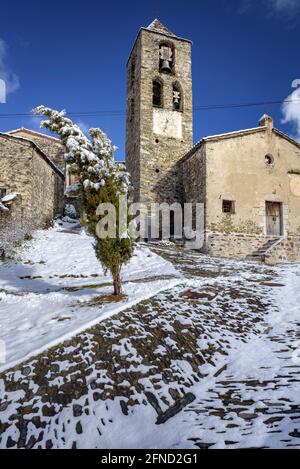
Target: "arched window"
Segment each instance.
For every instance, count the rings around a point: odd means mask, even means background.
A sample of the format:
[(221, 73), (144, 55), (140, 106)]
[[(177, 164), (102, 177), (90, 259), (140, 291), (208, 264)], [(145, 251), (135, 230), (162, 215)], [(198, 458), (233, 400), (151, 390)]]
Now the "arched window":
[(160, 44), (159, 51), (159, 71), (162, 73), (166, 73), (170, 74), (174, 72), (174, 46), (172, 43), (168, 42), (164, 42)]
[(173, 110), (178, 111), (182, 111), (183, 109), (183, 94), (181, 85), (177, 82), (173, 84)]
[(158, 107), (163, 107), (163, 83), (158, 79), (157, 79), (153, 81), (153, 106)]

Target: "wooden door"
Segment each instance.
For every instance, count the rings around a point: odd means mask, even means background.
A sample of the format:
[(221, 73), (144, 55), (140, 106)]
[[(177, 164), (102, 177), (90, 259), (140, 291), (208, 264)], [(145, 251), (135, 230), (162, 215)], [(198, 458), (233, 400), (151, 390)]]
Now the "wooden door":
[(267, 235), (270, 236), (281, 236), (281, 225), (282, 227), (281, 218), (281, 203), (273, 202), (266, 202), (266, 213), (267, 231)]

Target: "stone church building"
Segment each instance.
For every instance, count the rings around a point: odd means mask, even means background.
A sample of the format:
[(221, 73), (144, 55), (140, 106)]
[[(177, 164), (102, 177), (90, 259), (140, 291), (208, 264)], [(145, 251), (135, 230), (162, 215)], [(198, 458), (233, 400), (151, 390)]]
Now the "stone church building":
[[(191, 41), (176, 36), (158, 20), (154, 20), (148, 27), (140, 29), (127, 62), (126, 162), (127, 168), (131, 174), (134, 191), (134, 201), (146, 203), (201, 203), (204, 207), (204, 239), (203, 252), (216, 256), (257, 259), (271, 263), (300, 261), (300, 144), (274, 127), (273, 119), (265, 114), (260, 120), (257, 127), (203, 138), (193, 146), (192, 74)], [(60, 140), (42, 133), (24, 129), (18, 129), (7, 133), (0, 133), (0, 241), (5, 226), (19, 227), (26, 233), (27, 226), (31, 229), (48, 225), (55, 216), (64, 213), (64, 187), (72, 182), (64, 166), (64, 147)], [(76, 205), (76, 200), (68, 201)]]
[(149, 27), (140, 29), (127, 63), (127, 106), (126, 159), (127, 168), (132, 177), (135, 201), (147, 203), (199, 202), (204, 204), (204, 216), (205, 240), (203, 251), (214, 256), (261, 259), (271, 263), (300, 260), (300, 144), (274, 127), (273, 119), (266, 115), (261, 118), (258, 127), (204, 138), (193, 146), (192, 72), (191, 41), (176, 36), (156, 19)]

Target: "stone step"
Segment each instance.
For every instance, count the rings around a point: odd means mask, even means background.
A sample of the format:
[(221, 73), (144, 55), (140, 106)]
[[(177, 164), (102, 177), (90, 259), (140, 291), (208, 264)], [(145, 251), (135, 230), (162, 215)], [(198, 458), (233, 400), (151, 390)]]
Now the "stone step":
[(278, 238), (267, 241), (262, 247), (261, 247), (252, 253), (252, 254), (247, 256), (247, 259), (252, 260), (259, 260), (264, 263), (266, 252), (280, 239)]

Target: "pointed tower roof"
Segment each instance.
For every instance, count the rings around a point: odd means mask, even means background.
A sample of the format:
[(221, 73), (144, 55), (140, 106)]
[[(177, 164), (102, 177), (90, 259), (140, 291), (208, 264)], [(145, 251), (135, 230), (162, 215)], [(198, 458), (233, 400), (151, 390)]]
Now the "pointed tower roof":
[(176, 37), (176, 35), (170, 31), (167, 27), (163, 25), (159, 19), (155, 19), (146, 29), (153, 31), (154, 31), (171, 36)]
[(163, 25), (159, 19), (155, 19), (148, 27), (141, 27), (135, 40), (127, 61), (127, 66), (128, 64), (131, 56), (136, 44), (139, 37), (142, 32), (154, 33), (159, 34), (163, 36), (167, 36), (171, 38), (174, 38), (174, 40), (183, 41), (192, 44), (191, 40), (180, 37), (179, 37), (170, 31), (167, 27)]

